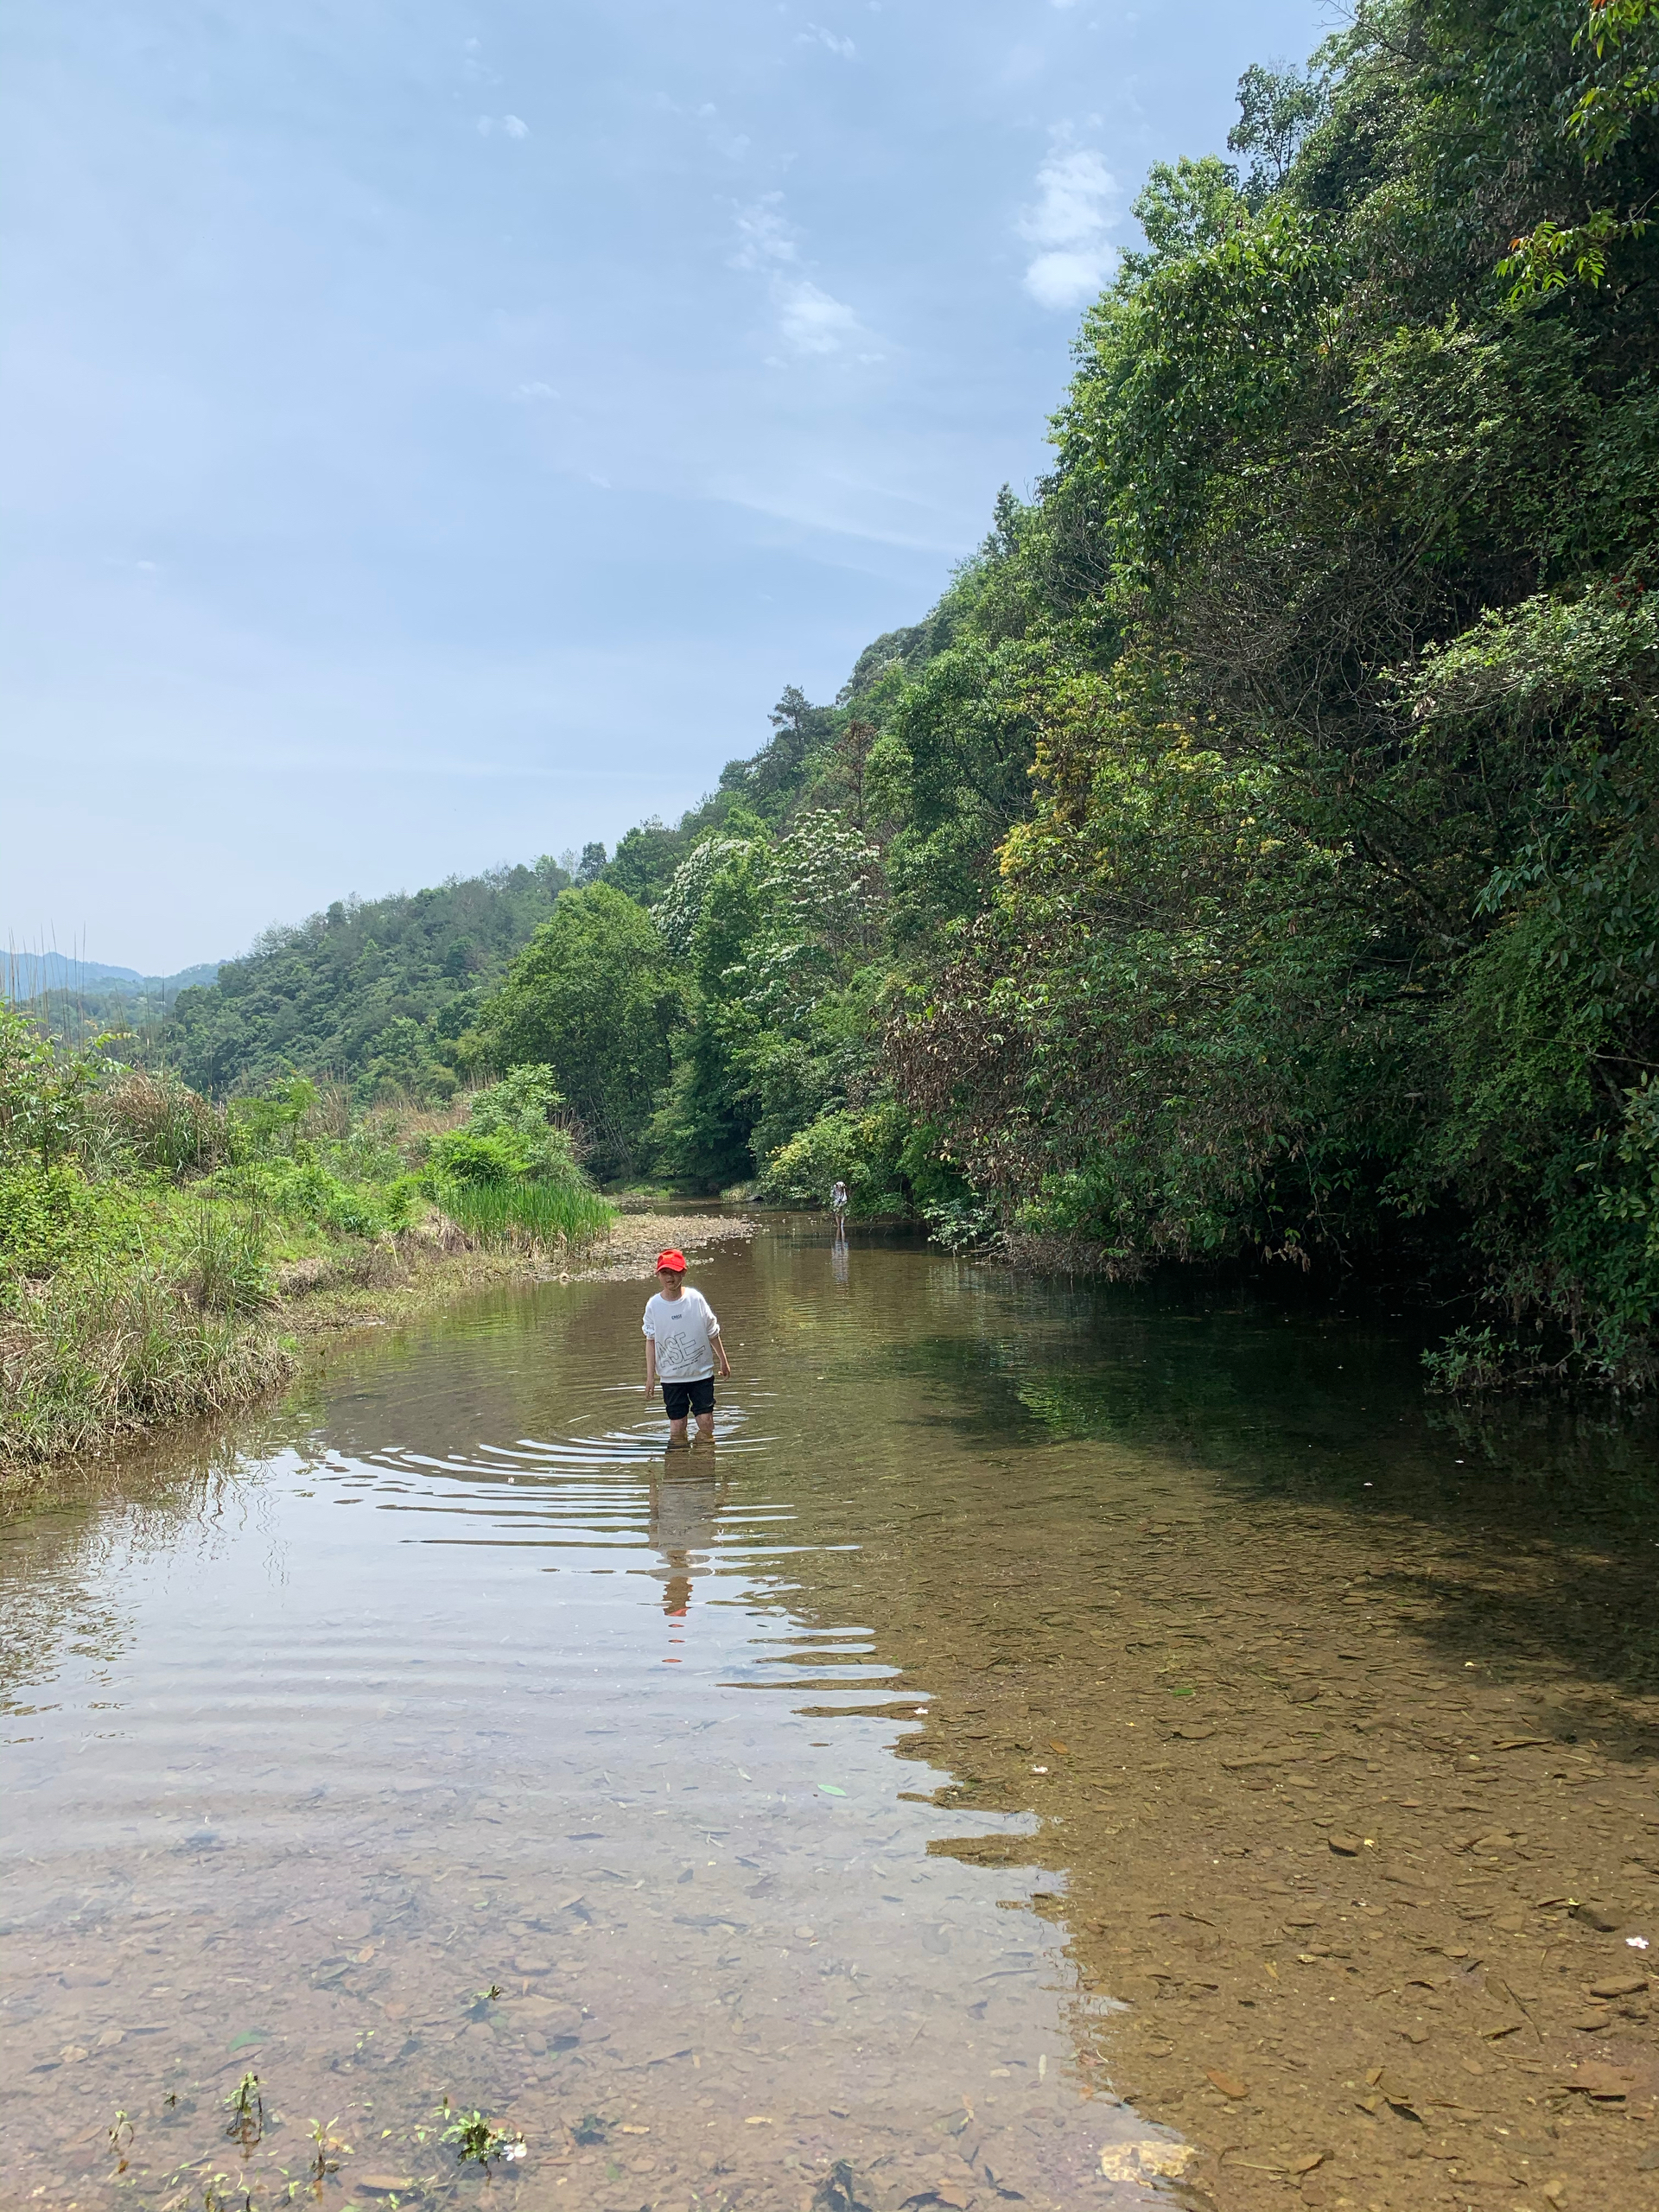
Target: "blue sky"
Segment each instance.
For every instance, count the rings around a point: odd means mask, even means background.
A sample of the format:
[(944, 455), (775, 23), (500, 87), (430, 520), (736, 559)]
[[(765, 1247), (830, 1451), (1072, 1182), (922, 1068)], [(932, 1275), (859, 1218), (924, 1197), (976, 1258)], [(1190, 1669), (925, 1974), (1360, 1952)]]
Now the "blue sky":
[(1080, 310), (1135, 232), (1128, 211), (1150, 161), (1222, 148), (1245, 65), (1310, 52), (1330, 15), (1304, 0), (1159, 8), (1087, 0), (567, 0), (559, 7), (302, 0), (19, 0), (0, 35), (0, 340), (7, 504), (0, 652), (0, 932), (156, 972), (235, 952), (270, 920), (618, 834), (652, 812), (671, 819), (768, 734), (766, 711), (789, 682), (829, 698), (869, 637), (920, 615), (985, 530), (997, 487), (1039, 475)]

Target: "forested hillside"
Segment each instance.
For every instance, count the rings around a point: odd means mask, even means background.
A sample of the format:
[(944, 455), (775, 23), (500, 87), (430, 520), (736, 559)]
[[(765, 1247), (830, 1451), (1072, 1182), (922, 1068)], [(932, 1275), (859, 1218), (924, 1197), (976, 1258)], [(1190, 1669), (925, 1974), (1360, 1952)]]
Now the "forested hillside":
[(839, 1173), (864, 1209), (918, 1208), (939, 1232), (1132, 1271), (1162, 1257), (1275, 1259), (1335, 1280), (1384, 1269), (1484, 1297), (1446, 1355), (1452, 1376), (1559, 1366), (1635, 1382), (1653, 1373), (1659, 1244), (1659, 244), (1648, 210), (1659, 175), (1659, 22), (1651, 0), (1393, 0), (1365, 6), (1305, 73), (1248, 72), (1231, 153), (1155, 167), (1136, 207), (1146, 240), (1086, 319), (1053, 428), (1055, 465), (1028, 504), (1003, 493), (986, 541), (925, 622), (876, 641), (830, 707), (786, 694), (770, 743), (677, 827), (645, 824), (557, 902), (503, 977), (409, 991), (399, 1047), (362, 1042), (362, 988), (397, 999), (388, 931), (317, 920), (180, 1013), (192, 1075), (217, 1084), (260, 1071), (236, 1052), (256, 1011), (276, 1062), (286, 975), (330, 978), (328, 1051), (367, 1079), (427, 1082), (550, 1065), (606, 1174), (651, 1172), (709, 1190), (756, 1177), (774, 1196), (818, 1198)]
[(432, 1102), (452, 1095), (457, 1082), (449, 1050), (510, 960), (549, 915), (569, 872), (546, 856), (536, 863), (380, 900), (339, 900), (298, 926), (268, 930), (246, 957), (221, 965), (217, 982), (180, 992), (168, 1022), (146, 1055), (164, 1059), (189, 1084), (211, 1094), (251, 1090), (292, 1073), (324, 1074), (351, 1082), (362, 1103), (405, 1095)]

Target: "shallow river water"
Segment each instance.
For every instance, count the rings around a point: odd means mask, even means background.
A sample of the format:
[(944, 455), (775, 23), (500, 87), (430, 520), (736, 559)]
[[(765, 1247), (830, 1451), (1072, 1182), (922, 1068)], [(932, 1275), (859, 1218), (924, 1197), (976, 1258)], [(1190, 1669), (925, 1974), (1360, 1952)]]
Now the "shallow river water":
[(1523, 1408), (1477, 1420), (1424, 1399), (1405, 1324), (1032, 1284), (901, 1242), (832, 1243), (801, 1223), (696, 1262), (734, 1359), (715, 1447), (673, 1454), (639, 1384), (641, 1283), (547, 1284), (351, 1345), (279, 1408), (19, 1509), (0, 1529), (3, 1987), (0, 1993), (0, 2206), (67, 2209), (512, 2204), (525, 2212), (1090, 2205), (1659, 2207), (1650, 1976), (1659, 1955), (1659, 1441), (1650, 1415)]

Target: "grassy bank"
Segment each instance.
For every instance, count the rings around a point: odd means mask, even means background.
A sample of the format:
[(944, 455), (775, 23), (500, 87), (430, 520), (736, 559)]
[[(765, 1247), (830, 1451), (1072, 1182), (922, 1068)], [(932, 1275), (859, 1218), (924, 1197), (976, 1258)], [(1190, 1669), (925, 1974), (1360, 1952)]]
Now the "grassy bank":
[(71, 1456), (95, 1456), (141, 1433), (242, 1405), (291, 1372), (299, 1338), (416, 1309), (488, 1283), (560, 1269), (604, 1240), (614, 1216), (588, 1183), (546, 1073), (524, 1069), (437, 1113), (385, 1106), (356, 1113), (346, 1095), (299, 1078), (219, 1106), (173, 1078), (124, 1065), (117, 1040), (71, 1051), (0, 1006), (0, 1471), (15, 1481)]

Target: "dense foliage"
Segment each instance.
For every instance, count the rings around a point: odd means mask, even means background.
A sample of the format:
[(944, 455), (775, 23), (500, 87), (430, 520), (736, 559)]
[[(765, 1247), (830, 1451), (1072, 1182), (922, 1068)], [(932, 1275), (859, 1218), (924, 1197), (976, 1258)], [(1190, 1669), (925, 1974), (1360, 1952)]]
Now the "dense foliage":
[(155, 1075), (114, 1059), (106, 1048), (67, 1049), (19, 1012), (0, 1003), (0, 1470), (105, 1445), (125, 1431), (237, 1404), (288, 1369), (276, 1316), (283, 1294), (409, 1279), (416, 1262), (443, 1251), (457, 1232), (544, 1255), (602, 1235), (612, 1216), (582, 1174), (551, 1077), (543, 1068), (519, 1068), (443, 1115), (353, 1111), (347, 1096), (298, 1076), (217, 1105), (168, 1074)]
[[(1659, 169), (1659, 19), (1649, 0), (1364, 0), (1306, 72), (1247, 72), (1230, 153), (1155, 167), (1136, 208), (1146, 241), (1086, 318), (1053, 432), (1056, 464), (1029, 504), (1002, 494), (989, 536), (925, 622), (875, 641), (831, 707), (786, 693), (770, 742), (677, 826), (654, 821), (584, 856), (577, 880), (495, 989), (419, 1015), (426, 1058), (352, 1043), (348, 966), (339, 963), (336, 1062), (377, 1081), (443, 1065), (474, 1080), (527, 1059), (550, 1066), (602, 1171), (817, 1198), (839, 1174), (862, 1210), (917, 1209), (952, 1243), (986, 1236), (1130, 1271), (1163, 1256), (1278, 1259), (1325, 1275), (1411, 1271), (1446, 1297), (1484, 1295), (1442, 1357), (1448, 1379), (1550, 1365), (1634, 1382), (1652, 1373), (1659, 1282), (1659, 242), (1648, 213)], [(203, 1078), (224, 1083), (245, 1064), (211, 1053), (206, 1007), (191, 1014)]]

